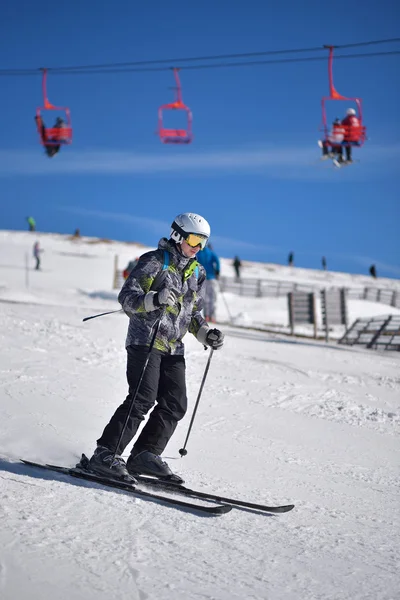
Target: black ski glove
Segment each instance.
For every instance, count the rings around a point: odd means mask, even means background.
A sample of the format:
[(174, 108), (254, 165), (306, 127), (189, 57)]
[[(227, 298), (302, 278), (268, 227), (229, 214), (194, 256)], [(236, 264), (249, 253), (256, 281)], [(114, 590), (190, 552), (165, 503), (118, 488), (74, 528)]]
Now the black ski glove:
[(217, 350), (223, 346), (224, 340), (224, 334), (219, 330), (215, 328), (214, 329), (210, 329), (207, 333), (205, 340), (205, 344), (209, 346), (215, 350)]

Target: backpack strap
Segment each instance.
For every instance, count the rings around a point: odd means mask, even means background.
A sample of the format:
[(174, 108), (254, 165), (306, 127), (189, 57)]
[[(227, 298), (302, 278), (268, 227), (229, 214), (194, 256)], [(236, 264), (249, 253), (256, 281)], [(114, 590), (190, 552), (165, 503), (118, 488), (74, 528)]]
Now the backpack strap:
[[(183, 278), (185, 280), (189, 278), (192, 274), (193, 273), (195, 273), (197, 279), (198, 279), (199, 273), (199, 264), (197, 261), (193, 261), (192, 263), (187, 270), (184, 271)], [(168, 269), (170, 261), (170, 253), (166, 250), (164, 250), (164, 261), (162, 269), (162, 271), (164, 271)]]
[(195, 260), (191, 262), (191, 264), (184, 270), (183, 275), (183, 279), (186, 280), (194, 273), (198, 279), (199, 269), (199, 263)]
[(170, 255), (168, 251), (166, 250), (164, 250), (164, 263), (162, 269), (162, 271), (167, 270), (169, 266), (170, 260)]

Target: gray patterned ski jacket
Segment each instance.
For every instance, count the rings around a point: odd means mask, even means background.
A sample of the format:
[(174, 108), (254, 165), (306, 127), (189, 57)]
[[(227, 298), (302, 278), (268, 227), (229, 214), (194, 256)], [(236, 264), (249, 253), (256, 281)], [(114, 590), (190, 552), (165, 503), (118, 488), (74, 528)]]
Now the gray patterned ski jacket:
[[(174, 242), (163, 238), (159, 241), (158, 249), (143, 254), (125, 282), (117, 299), (130, 319), (126, 341), (126, 346), (134, 345), (149, 346), (152, 332), (153, 326), (164, 310), (154, 347), (163, 352), (173, 354), (184, 354), (184, 346), (182, 339), (188, 331), (197, 337), (200, 328), (208, 326), (201, 314), (203, 303), (202, 289), (205, 279), (205, 272), (202, 266), (194, 259), (188, 259), (179, 252)], [(177, 304), (171, 307), (167, 306), (166, 311), (163, 307), (149, 312), (145, 311), (145, 296), (151, 291), (160, 290), (166, 286), (175, 291), (178, 297)], [(163, 269), (165, 262), (165, 253), (169, 253), (169, 263), (166, 269)]]

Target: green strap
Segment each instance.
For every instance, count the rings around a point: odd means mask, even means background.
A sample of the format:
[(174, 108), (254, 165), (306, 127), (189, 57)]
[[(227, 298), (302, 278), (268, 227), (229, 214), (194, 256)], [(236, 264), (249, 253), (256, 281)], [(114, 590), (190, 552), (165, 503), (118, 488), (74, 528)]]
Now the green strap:
[[(199, 263), (195, 260), (193, 260), (190, 264), (183, 272), (183, 280), (185, 281), (195, 272), (197, 278), (198, 278), (199, 272)], [(163, 263), (162, 271), (167, 270), (169, 266), (170, 260), (170, 255), (168, 251), (164, 249), (164, 265)]]

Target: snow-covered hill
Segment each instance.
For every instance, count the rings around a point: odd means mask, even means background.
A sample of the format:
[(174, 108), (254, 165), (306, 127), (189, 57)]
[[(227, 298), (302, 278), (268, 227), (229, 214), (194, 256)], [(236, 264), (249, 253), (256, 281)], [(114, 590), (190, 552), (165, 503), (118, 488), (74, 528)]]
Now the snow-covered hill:
[[(115, 256), (121, 270), (129, 261), (150, 249), (139, 244), (119, 242), (94, 238), (81, 238), (76, 240), (67, 235), (0, 231), (0, 300), (81, 307), (94, 312), (119, 308), (117, 302), (118, 290), (112, 289)], [(377, 280), (361, 275), (287, 267), (282, 265), (244, 262), (242, 277), (288, 281), (304, 286), (346, 287), (353, 289), (360, 289), (366, 286), (400, 291), (400, 280), (383, 278)], [(236, 324), (260, 327), (274, 327), (288, 332), (288, 313), (286, 296), (261, 298), (243, 297), (226, 291), (217, 303), (217, 317), (220, 322), (232, 321)], [(350, 298), (348, 302), (349, 323), (359, 317), (387, 314), (400, 314), (400, 310), (384, 304)], [(42, 250), (42, 270), (38, 273), (34, 271), (26, 272), (26, 264), (33, 268), (32, 247), (34, 241), (38, 241)], [(221, 258), (221, 276), (233, 277), (232, 259)], [(322, 330), (322, 319), (319, 300), (317, 303), (318, 325)], [(336, 337), (344, 332), (343, 328), (335, 328)], [(304, 327), (297, 330), (307, 332)]]
[[(209, 518), (133, 498), (127, 494), (25, 467), (18, 462), (18, 457), (73, 466), (82, 452), (90, 455), (105, 424), (126, 393), (124, 340), (128, 321), (122, 313), (83, 323), (82, 318), (90, 313), (118, 307), (112, 281), (114, 255), (119, 254), (121, 264), (144, 251), (144, 247), (85, 239), (77, 243), (57, 235), (0, 231), (0, 597), (5, 600), (137, 600), (205, 599), (224, 600), (366, 600), (395, 600), (399, 589), (399, 510), (400, 354), (371, 351), (225, 326), (226, 344), (213, 358), (185, 458), (179, 457), (208, 355), (191, 335), (186, 341), (189, 411), (164, 454), (174, 470), (181, 472), (190, 486), (260, 502), (295, 502), (296, 508), (286, 515), (271, 516), (236, 510), (222, 517)], [(270, 321), (286, 325), (286, 311), (264, 299), (241, 298), (225, 294), (234, 314), (243, 314), (252, 323), (261, 322), (260, 312), (276, 311)], [(400, 311), (384, 305), (350, 301), (354, 317)], [(32, 271), (32, 244), (38, 238), (43, 249), (43, 272)], [(316, 279), (325, 273), (293, 269), (291, 277)], [(245, 265), (252, 277), (270, 273), (266, 265)], [(273, 279), (283, 278), (286, 267), (274, 266)], [(223, 274), (229, 275), (230, 261), (223, 261)], [(224, 304), (220, 301), (219, 318), (225, 321)], [(346, 274), (329, 274), (334, 278), (345, 278)], [(30, 270), (24, 268), (27, 253)]]

